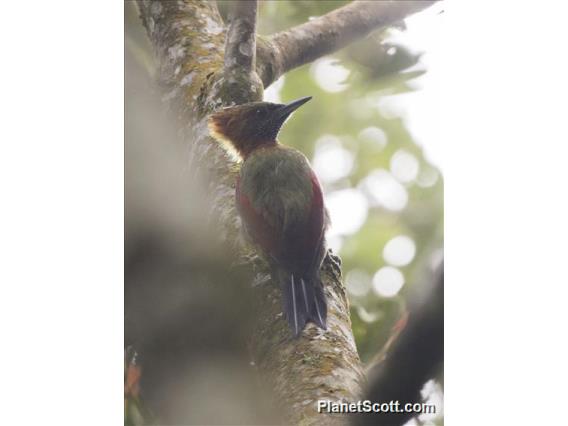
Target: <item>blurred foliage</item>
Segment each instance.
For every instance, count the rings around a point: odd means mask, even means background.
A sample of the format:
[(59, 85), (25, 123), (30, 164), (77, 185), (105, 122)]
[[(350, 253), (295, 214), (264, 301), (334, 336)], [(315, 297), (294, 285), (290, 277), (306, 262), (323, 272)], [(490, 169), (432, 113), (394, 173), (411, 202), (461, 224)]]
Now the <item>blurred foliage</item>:
[[(404, 276), (404, 286), (394, 297), (382, 297), (370, 283), (366, 283), (366, 291), (353, 293), (348, 285), (354, 335), (363, 362), (369, 361), (387, 341), (393, 326), (406, 310), (406, 297), (434, 265), (443, 248), (443, 179), (438, 169), (425, 158), (422, 147), (415, 142), (403, 119), (381, 105), (382, 101), (414, 90), (412, 81), (427, 72), (421, 66), (419, 53), (412, 52), (408, 47), (389, 42), (389, 33), (400, 29), (392, 29), (376, 33), (329, 57), (290, 72), (280, 81), (274, 84), (279, 99), (284, 102), (309, 95), (314, 99), (286, 123), (279, 140), (300, 150), (313, 161), (317, 155), (318, 141), (323, 135), (331, 135), (340, 141), (341, 148), (351, 154), (353, 163), (348, 173), (338, 179), (321, 179), (327, 199), (339, 190), (355, 189), (366, 197), (369, 205), (364, 223), (354, 232), (333, 237), (343, 262), (343, 276), (367, 277), (370, 282), (379, 269), (389, 265), (383, 256), (383, 248), (394, 237), (402, 235), (410, 237), (414, 242), (416, 250), (411, 262), (403, 266), (396, 266)], [(302, 23), (344, 5), (347, 1), (299, 1), (261, 1), (259, 12), (259, 33), (267, 35)], [(365, 178), (379, 170), (392, 176), (392, 157), (402, 150), (417, 160), (418, 172), (414, 179), (397, 182), (407, 194), (407, 202), (402, 209), (389, 209), (374, 200), (364, 189)], [(344, 89), (336, 91), (325, 90), (318, 82), (317, 62), (331, 60), (348, 71)], [(139, 41), (141, 24), (127, 26), (127, 48), (132, 48), (144, 66), (151, 69), (147, 64), (148, 53), (146, 41)], [(379, 129), (379, 134), (384, 133), (385, 138), (367, 137), (363, 129)], [(222, 15), (226, 16), (226, 2), (218, 1)], [(443, 424), (443, 419), (437, 419), (438, 424)]]

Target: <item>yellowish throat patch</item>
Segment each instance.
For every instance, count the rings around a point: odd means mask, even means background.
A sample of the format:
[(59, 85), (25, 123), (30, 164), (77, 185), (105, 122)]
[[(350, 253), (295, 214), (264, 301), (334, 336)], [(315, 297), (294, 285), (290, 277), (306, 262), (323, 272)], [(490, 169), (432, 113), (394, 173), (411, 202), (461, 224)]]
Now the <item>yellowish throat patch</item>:
[(223, 132), (221, 126), (216, 119), (217, 118), (213, 115), (208, 118), (208, 127), (210, 135), (219, 142), (222, 147), (230, 156), (233, 160), (239, 162), (243, 160), (241, 156), (233, 144)]

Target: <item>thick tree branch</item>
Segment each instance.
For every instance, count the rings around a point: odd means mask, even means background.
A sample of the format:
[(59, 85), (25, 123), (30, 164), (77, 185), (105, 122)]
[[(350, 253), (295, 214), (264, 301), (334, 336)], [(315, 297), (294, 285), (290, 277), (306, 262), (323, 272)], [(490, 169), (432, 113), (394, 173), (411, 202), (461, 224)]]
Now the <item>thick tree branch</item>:
[(288, 71), (326, 55), (334, 52), (367, 35), (375, 30), (395, 24), (410, 15), (426, 8), (433, 4), (437, 0), (399, 1), (381, 1), (377, 0), (365, 1), (359, 0), (331, 12), (325, 15), (290, 29), (276, 34), (265, 40), (259, 41), (257, 53), (258, 58), (257, 69), (265, 88)]
[(257, 7), (257, 0), (242, 0), (237, 2), (233, 2), (231, 12), (229, 16), (230, 23), (226, 41), (224, 62), (225, 72), (235, 71), (247, 73), (251, 73), (255, 66), (256, 58), (256, 29)]

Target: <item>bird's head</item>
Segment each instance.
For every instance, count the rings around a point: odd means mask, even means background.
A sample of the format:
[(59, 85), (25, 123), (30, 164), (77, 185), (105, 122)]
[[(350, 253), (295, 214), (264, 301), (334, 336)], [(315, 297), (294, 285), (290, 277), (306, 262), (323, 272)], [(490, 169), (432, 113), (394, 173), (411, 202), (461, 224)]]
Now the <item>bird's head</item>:
[(254, 102), (226, 108), (212, 114), (207, 121), (211, 135), (221, 142), (227, 150), (241, 158), (245, 158), (257, 148), (265, 145), (276, 144), (277, 135), (287, 118), (300, 106), (309, 101), (312, 97), (305, 97), (286, 104), (278, 104), (266, 102)]

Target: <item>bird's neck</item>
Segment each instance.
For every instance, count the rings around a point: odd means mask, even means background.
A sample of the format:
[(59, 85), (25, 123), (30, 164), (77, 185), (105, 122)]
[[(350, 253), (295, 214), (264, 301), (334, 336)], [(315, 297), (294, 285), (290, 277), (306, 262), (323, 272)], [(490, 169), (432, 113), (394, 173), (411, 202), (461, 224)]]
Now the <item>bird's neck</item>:
[(233, 143), (233, 145), (241, 157), (245, 160), (254, 152), (258, 151), (258, 150), (274, 148), (278, 145), (278, 142), (275, 138), (274, 140), (260, 141), (250, 141), (246, 143), (241, 144), (237, 144)]

